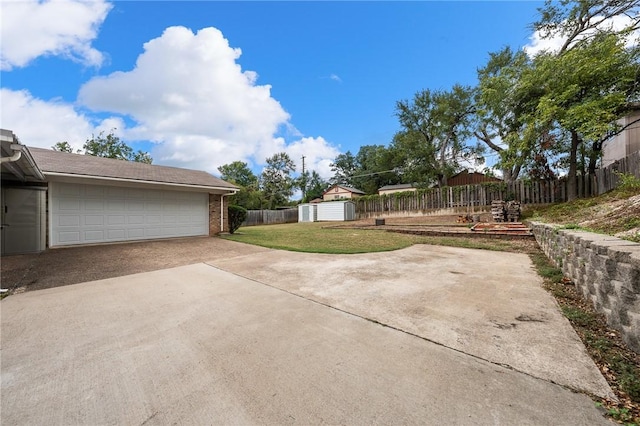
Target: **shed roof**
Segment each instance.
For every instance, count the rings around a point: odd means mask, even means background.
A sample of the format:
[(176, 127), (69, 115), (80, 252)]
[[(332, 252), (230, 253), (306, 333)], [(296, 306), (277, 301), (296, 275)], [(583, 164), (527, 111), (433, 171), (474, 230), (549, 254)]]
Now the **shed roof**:
[(88, 155), (69, 153), (34, 147), (28, 147), (37, 165), (45, 175), (58, 175), (126, 180), (156, 184), (175, 184), (192, 186), (197, 187), (235, 190), (237, 187), (204, 171), (193, 170), (174, 167), (156, 165), (99, 157)]

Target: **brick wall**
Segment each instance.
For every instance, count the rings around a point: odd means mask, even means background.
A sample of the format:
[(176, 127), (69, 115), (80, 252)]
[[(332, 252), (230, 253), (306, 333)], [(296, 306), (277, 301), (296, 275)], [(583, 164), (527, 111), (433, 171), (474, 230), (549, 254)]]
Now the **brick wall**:
[[(227, 232), (229, 228), (228, 225), (228, 197), (223, 197), (219, 194), (209, 194), (209, 236), (214, 236), (219, 234), (222, 232)], [(221, 227), (221, 214), (220, 201), (222, 197), (224, 204), (221, 211), (224, 212), (224, 225), (222, 230)]]
[(635, 351), (640, 353), (640, 244), (605, 235), (576, 230), (563, 229), (558, 226), (533, 222), (531, 226), (538, 243), (547, 256), (563, 271), (564, 275), (572, 280), (581, 294), (587, 299), (591, 301), (597, 310), (604, 313), (610, 326), (620, 331), (625, 342)]

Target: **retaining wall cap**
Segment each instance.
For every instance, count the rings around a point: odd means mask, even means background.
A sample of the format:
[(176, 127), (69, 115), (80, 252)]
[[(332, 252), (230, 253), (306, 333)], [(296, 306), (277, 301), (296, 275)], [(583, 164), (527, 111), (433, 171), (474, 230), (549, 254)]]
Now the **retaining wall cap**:
[(634, 268), (639, 269), (640, 269), (640, 247), (629, 252), (629, 259), (628, 263), (630, 263)]

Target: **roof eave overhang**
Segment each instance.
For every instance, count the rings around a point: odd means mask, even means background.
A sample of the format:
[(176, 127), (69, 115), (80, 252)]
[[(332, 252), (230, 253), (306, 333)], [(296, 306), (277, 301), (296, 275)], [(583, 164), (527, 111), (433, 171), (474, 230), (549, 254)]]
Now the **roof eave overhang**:
[(235, 187), (226, 187), (188, 184), (131, 179), (107, 177), (55, 172), (49, 172), (45, 171), (44, 174), (48, 181), (59, 182), (81, 183), (109, 185), (117, 184), (131, 186), (141, 186), (170, 189), (175, 190), (184, 190), (198, 192), (206, 192), (216, 194), (235, 194), (240, 189)]

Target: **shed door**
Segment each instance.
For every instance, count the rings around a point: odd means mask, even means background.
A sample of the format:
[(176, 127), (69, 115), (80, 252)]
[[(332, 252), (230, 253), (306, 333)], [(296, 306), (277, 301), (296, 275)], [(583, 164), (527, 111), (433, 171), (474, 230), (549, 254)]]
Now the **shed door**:
[(208, 235), (209, 230), (208, 193), (199, 193), (165, 190), (130, 188), (110, 186), (60, 183), (51, 183), (50, 187), (51, 197), (51, 247), (79, 244), (88, 244), (121, 241), (144, 240), (163, 238)]

